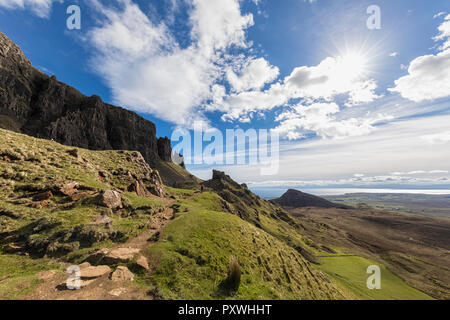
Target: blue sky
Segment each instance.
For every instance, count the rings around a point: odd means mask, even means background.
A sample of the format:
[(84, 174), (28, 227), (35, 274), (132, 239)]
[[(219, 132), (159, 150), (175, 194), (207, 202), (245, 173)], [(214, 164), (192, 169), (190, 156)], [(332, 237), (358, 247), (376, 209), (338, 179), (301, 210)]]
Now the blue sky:
[[(213, 167), (225, 170), (238, 180), (256, 187), (291, 186), (298, 187), (425, 187), (446, 188), (450, 186), (450, 1), (402, 0), (393, 1), (321, 0), (310, 1), (296, 0), (271, 1), (267, 0), (162, 0), (158, 1), (118, 0), (108, 1), (0, 0), (0, 29), (21, 47), (34, 66), (88, 95), (97, 94), (107, 102), (134, 110), (156, 123), (159, 135), (170, 137), (175, 128), (192, 129), (193, 122), (201, 120), (210, 128), (221, 130), (232, 128), (276, 130), (280, 135), (280, 170), (274, 176), (261, 176), (258, 165), (189, 165), (189, 170), (206, 179)], [(68, 30), (66, 8), (74, 3), (81, 7), (82, 30)], [(372, 5), (380, 7), (381, 29), (369, 29), (367, 8)]]

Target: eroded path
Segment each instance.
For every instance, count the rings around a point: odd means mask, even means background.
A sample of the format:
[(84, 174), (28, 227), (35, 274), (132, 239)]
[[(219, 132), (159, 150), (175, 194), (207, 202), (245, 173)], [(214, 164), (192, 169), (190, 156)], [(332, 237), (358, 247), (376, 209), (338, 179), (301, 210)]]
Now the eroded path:
[[(155, 243), (155, 237), (174, 217), (175, 212), (171, 207), (176, 200), (168, 198), (159, 198), (164, 202), (165, 210), (149, 217), (150, 227), (142, 232), (136, 237), (131, 239), (125, 243), (106, 249), (100, 249), (104, 254), (106, 258), (102, 258), (100, 266), (92, 265), (88, 263), (84, 263), (79, 266), (81, 270), (81, 278), (82, 288), (78, 290), (69, 290), (66, 283), (71, 274), (60, 271), (48, 271), (38, 274), (38, 278), (43, 282), (33, 292), (24, 298), (34, 300), (135, 300), (151, 300), (152, 296), (148, 294), (144, 288), (131, 279), (133, 273), (113, 271), (113, 268), (118, 265), (123, 265), (132, 260), (138, 259), (144, 267), (145, 271), (151, 274), (151, 267), (143, 254), (144, 250)], [(66, 263), (65, 268), (70, 267), (70, 264)]]

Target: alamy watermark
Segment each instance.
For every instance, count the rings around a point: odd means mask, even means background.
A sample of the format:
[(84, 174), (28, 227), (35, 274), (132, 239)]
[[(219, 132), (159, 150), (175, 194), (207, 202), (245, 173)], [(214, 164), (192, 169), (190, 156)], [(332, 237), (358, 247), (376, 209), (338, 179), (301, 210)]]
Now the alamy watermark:
[[(279, 133), (273, 130), (263, 129), (228, 129), (223, 132), (217, 129), (208, 129), (203, 127), (203, 122), (194, 122), (193, 135), (187, 129), (178, 129), (173, 132), (171, 139), (173, 143), (177, 143), (173, 148), (172, 160), (179, 164), (182, 160), (185, 164), (198, 165), (204, 164), (229, 165), (257, 165), (260, 169), (260, 174), (265, 176), (278, 174), (279, 168)], [(176, 155), (183, 154), (182, 158)]]
[(367, 274), (371, 274), (372, 275), (368, 277), (366, 284), (368, 289), (371, 290), (375, 289), (380, 290), (381, 288), (381, 271), (379, 266), (376, 265), (372, 265), (367, 268)]
[(79, 6), (77, 5), (71, 5), (67, 8), (66, 12), (69, 16), (66, 21), (66, 25), (68, 30), (81, 30), (81, 10)]
[(370, 5), (367, 9), (367, 14), (370, 15), (368, 19), (366, 24), (368, 29), (371, 30), (377, 30), (381, 29), (381, 10), (379, 6), (377, 5)]
[(72, 265), (67, 268), (66, 273), (70, 274), (70, 275), (66, 281), (66, 283), (67, 289), (72, 290), (80, 290), (81, 288), (81, 272), (80, 267), (76, 265)]

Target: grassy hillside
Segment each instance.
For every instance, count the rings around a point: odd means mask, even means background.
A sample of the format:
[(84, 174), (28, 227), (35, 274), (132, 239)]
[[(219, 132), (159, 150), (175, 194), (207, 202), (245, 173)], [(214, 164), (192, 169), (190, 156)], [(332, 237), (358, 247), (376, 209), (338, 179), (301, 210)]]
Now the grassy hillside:
[[(44, 292), (47, 298), (81, 298), (86, 295), (93, 299), (111, 298), (108, 292), (101, 292), (100, 286), (95, 284), (76, 293), (56, 289), (68, 277), (62, 272), (66, 266), (87, 261), (99, 249), (133, 246), (146, 256), (150, 265), (148, 271), (137, 268), (135, 259), (125, 264), (135, 273), (135, 290), (132, 296), (169, 299), (324, 299), (367, 298), (370, 293), (364, 293), (360, 287), (336, 280), (336, 272), (351, 282), (354, 261), (343, 265), (329, 263), (315, 258), (326, 252), (306, 231), (321, 234), (321, 227), (311, 228), (301, 220), (297, 221), (281, 208), (256, 196), (244, 185), (237, 184), (227, 176), (203, 183), (210, 191), (200, 193), (198, 184), (184, 189), (165, 187), (163, 193), (156, 173), (143, 160), (139, 153), (131, 151), (96, 151), (67, 147), (51, 141), (37, 139), (0, 129), (0, 299), (14, 299), (40, 296), (34, 292)], [(419, 297), (410, 287), (398, 285), (391, 291), (375, 296), (376, 298)], [(46, 269), (59, 271), (53, 280), (39, 280), (38, 274)], [(104, 197), (107, 192), (121, 205), (106, 205)], [(111, 289), (112, 284), (106, 276), (100, 283)], [(109, 227), (102, 222), (105, 215), (112, 222)], [(365, 271), (358, 277), (367, 277)], [(118, 263), (108, 265), (114, 269)]]
[[(450, 232), (450, 225), (447, 220), (436, 219), (427, 217), (370, 209), (346, 210), (311, 208), (301, 208), (297, 209), (290, 209), (290, 213), (297, 218), (304, 228), (302, 234), (312, 240), (319, 249), (329, 253), (316, 252), (317, 256), (332, 255), (339, 248), (356, 255), (366, 257), (376, 261), (385, 266), (409, 285), (437, 299), (447, 299), (450, 295), (450, 258), (448, 254), (450, 246), (450, 240), (448, 236)], [(323, 263), (322, 259), (318, 260)]]
[[(260, 229), (231, 214), (221, 212), (220, 198), (214, 193), (204, 193), (195, 200), (181, 200), (177, 206), (179, 212), (176, 219), (163, 230), (159, 242), (148, 249), (148, 255), (156, 266), (152, 278), (156, 290), (166, 299), (207, 299), (222, 298), (245, 299), (332, 299), (343, 298), (342, 294), (338, 292), (321, 272), (317, 272), (297, 251)], [(241, 284), (237, 292), (228, 292), (222, 287), (227, 277), (228, 263), (231, 256), (235, 256), (239, 262), (242, 273)]]
[[(391, 272), (378, 262), (358, 256), (331, 256), (324, 258), (319, 258), (320, 264), (318, 268), (331, 277), (336, 285), (344, 290), (347, 290), (361, 299), (368, 300), (427, 300), (432, 298), (429, 296), (411, 287), (398, 277)], [(381, 289), (368, 290), (366, 283), (367, 279), (370, 275), (366, 273), (367, 268), (372, 265), (378, 265), (381, 270)]]
[[(2, 270), (0, 277), (0, 298), (19, 298), (30, 293), (41, 282), (36, 275), (43, 270), (63, 268), (66, 263), (82, 263), (93, 249), (113, 247), (137, 236), (151, 225), (153, 215), (163, 209), (165, 203), (173, 200), (153, 196), (143, 197), (127, 189), (137, 180), (142, 181), (150, 188), (152, 184), (144, 178), (148, 173), (148, 169), (133, 151), (93, 151), (63, 146), (51, 141), (36, 139), (2, 129), (0, 137), (0, 166), (2, 178), (0, 186), (0, 263)], [(214, 193), (196, 194), (196, 190), (166, 188), (167, 194), (179, 200), (173, 207), (178, 213), (175, 219), (152, 240), (157, 243), (150, 243), (147, 253), (153, 265), (150, 273), (136, 273), (137, 278), (143, 289), (158, 298), (158, 291), (165, 298), (194, 299), (204, 298), (281, 299), (335, 299), (343, 297), (323, 274), (317, 271), (293, 248), (262, 230), (223, 209), (225, 201)], [(229, 260), (232, 255), (238, 259), (242, 272), (241, 286), (234, 294), (224, 287), (223, 281), (227, 275)], [(106, 190), (114, 190), (120, 194), (122, 208), (110, 209), (98, 204), (97, 197)], [(278, 225), (279, 218), (270, 218), (272, 207), (261, 206), (266, 212), (260, 222), (274, 233), (282, 234), (289, 224)], [(75, 193), (70, 195), (62, 194), (59, 188), (68, 183), (77, 183)], [(103, 211), (112, 221), (112, 228), (107, 230), (103, 224), (97, 222)], [(52, 195), (44, 200), (36, 198), (49, 191)]]
[(176, 164), (172, 162), (167, 162), (161, 161), (157, 164), (156, 168), (160, 173), (162, 178), (165, 185), (173, 187), (182, 188), (188, 187), (189, 188), (199, 188), (199, 184), (201, 180), (197, 178), (181, 166)]
[[(50, 141), (36, 139), (4, 130), (0, 130), (0, 174), (2, 179), (0, 183), (0, 247), (5, 251), (10, 248), (39, 257), (46, 255), (53, 256), (62, 256), (103, 241), (123, 242), (134, 236), (149, 225), (149, 216), (162, 209), (162, 201), (137, 196), (135, 193), (127, 193), (127, 187), (137, 180), (145, 179), (149, 169), (136, 152), (114, 151), (91, 151), (66, 147)], [(98, 196), (106, 190), (114, 190), (124, 194), (121, 197), (122, 207), (111, 210), (98, 202)], [(108, 215), (112, 221), (112, 228), (107, 231), (99, 221), (102, 213)], [(65, 194), (61, 191), (61, 187), (68, 184), (76, 185), (69, 193)], [(43, 195), (45, 199), (37, 199)], [(147, 186), (152, 187), (148, 181)]]

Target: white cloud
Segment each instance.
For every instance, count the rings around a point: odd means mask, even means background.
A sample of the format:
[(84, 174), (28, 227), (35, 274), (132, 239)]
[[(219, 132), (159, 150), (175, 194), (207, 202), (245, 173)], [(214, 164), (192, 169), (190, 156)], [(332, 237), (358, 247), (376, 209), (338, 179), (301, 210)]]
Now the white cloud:
[(433, 16), (433, 19), (435, 19), (446, 14), (446, 12), (440, 12), (436, 14)]
[(260, 110), (267, 110), (287, 104), (292, 99), (304, 99), (306, 103), (312, 103), (323, 100), (330, 103), (336, 95), (347, 94), (348, 98), (346, 106), (351, 106), (363, 103), (371, 102), (380, 97), (375, 92), (377, 85), (375, 81), (370, 79), (365, 79), (364, 75), (360, 74), (360, 70), (354, 69), (349, 65), (350, 61), (346, 62), (339, 58), (328, 57), (322, 61), (316, 66), (303, 66), (295, 68), (284, 80), (274, 83), (266, 90), (262, 91), (254, 90), (230, 94), (223, 99), (220, 104), (210, 106), (211, 109), (216, 109), (225, 112), (224, 119), (229, 120), (236, 120), (245, 119), (248, 113)]
[(439, 32), (438, 36), (432, 38), (436, 41), (445, 41), (439, 48), (440, 52), (434, 55), (426, 55), (418, 57), (411, 62), (408, 69), (408, 75), (400, 78), (395, 81), (395, 87), (388, 90), (393, 92), (397, 92), (404, 98), (417, 102), (433, 100), (450, 96), (450, 15), (447, 15), (444, 22), (438, 28)]
[(8, 9), (23, 9), (21, 10), (27, 9), (31, 10), (38, 16), (42, 18), (48, 18), (51, 10), (52, 4), (55, 2), (63, 3), (63, 0), (0, 0), (0, 7)]
[(240, 92), (253, 89), (260, 89), (267, 83), (271, 83), (278, 77), (279, 73), (279, 68), (272, 66), (263, 58), (258, 58), (256, 59), (248, 59), (242, 64), (244, 65), (239, 65), (239, 70), (237, 75), (231, 68), (231, 66), (226, 75), (228, 81), (232, 87), (236, 92)]
[[(430, 144), (420, 138), (421, 136), (448, 131), (448, 123), (450, 123), (450, 115), (442, 115), (429, 117), (390, 122), (375, 130), (369, 135), (355, 136), (344, 139), (308, 139), (296, 141), (281, 141), (280, 146), (280, 171), (274, 179), (281, 181), (311, 181), (315, 180), (336, 181), (352, 177), (355, 172), (364, 173), (366, 177), (378, 177), (379, 184), (398, 183), (408, 183), (412, 184), (427, 183), (443, 183), (440, 179), (445, 177), (450, 178), (449, 174), (444, 172), (440, 174), (431, 172), (436, 170), (450, 171), (450, 149), (438, 144)], [(241, 165), (221, 167), (213, 169), (225, 170), (234, 177), (243, 182), (253, 181), (258, 182), (266, 181), (267, 177), (260, 176), (259, 166)], [(429, 174), (417, 175), (399, 175), (405, 179), (395, 182), (399, 178), (389, 172), (410, 172), (419, 170), (425, 171)], [(201, 173), (197, 167), (191, 167), (194, 174)], [(449, 183), (450, 179), (445, 183)]]
[(395, 87), (389, 90), (393, 92), (398, 92), (404, 98), (417, 102), (436, 99), (450, 96), (450, 49), (448, 49), (435, 55), (428, 55), (419, 57), (412, 61), (408, 69), (408, 75), (400, 78), (395, 81)]
[(302, 138), (307, 132), (313, 132), (323, 138), (340, 138), (364, 135), (376, 130), (373, 125), (379, 122), (390, 118), (382, 115), (372, 118), (368, 117), (361, 119), (353, 118), (337, 120), (335, 116), (340, 110), (336, 103), (316, 103), (308, 106), (298, 105), (290, 111), (282, 113), (276, 120), (282, 122), (274, 130), (278, 131), (281, 137), (287, 137), (289, 140)]
[[(181, 125), (191, 125), (193, 120), (204, 119), (204, 111), (218, 111), (222, 113), (222, 120), (231, 121), (250, 122), (254, 115), (270, 109), (292, 103), (292, 99), (303, 99), (302, 103), (332, 102), (337, 95), (346, 94), (348, 98), (345, 105), (350, 106), (371, 102), (381, 96), (375, 94), (377, 83), (365, 75), (363, 61), (358, 65), (358, 57), (328, 57), (315, 66), (304, 66), (296, 68), (286, 78), (276, 81), (280, 70), (263, 58), (253, 56), (250, 43), (246, 40), (246, 29), (253, 25), (252, 14), (242, 15), (238, 0), (192, 0), (189, 18), (191, 44), (182, 48), (164, 22), (155, 25), (132, 0), (119, 0), (119, 9), (104, 6), (100, 1), (94, 1), (95, 8), (104, 15), (100, 27), (90, 30), (87, 39), (96, 47), (96, 55), (92, 62), (95, 70), (101, 74), (112, 91), (114, 102), (143, 113), (151, 113), (160, 118)], [(340, 124), (329, 115), (326, 129), (316, 131), (321, 135), (328, 136), (334, 131), (337, 136), (346, 136), (357, 133), (343, 132), (349, 130), (369, 132), (373, 118), (367, 121), (350, 118)]]
[(194, 118), (202, 117), (197, 108), (207, 100), (217, 98), (217, 90), (213, 92), (214, 83), (224, 72), (223, 57), (229, 47), (247, 47), (244, 30), (253, 24), (252, 14), (241, 16), (238, 0), (211, 0), (207, 1), (193, 0), (190, 15), (192, 45), (182, 49), (164, 23), (155, 24), (130, 0), (119, 0), (121, 9), (112, 9), (104, 6), (99, 2), (95, 2), (95, 8), (105, 16), (101, 26), (91, 30), (87, 38), (97, 50), (97, 54), (93, 61), (93, 65), (106, 81), (111, 89), (115, 102), (141, 112), (153, 114), (165, 120), (179, 124), (190, 124)]
[(434, 38), (435, 41), (440, 41), (445, 40), (444, 44), (439, 49), (444, 50), (450, 47), (450, 14), (445, 17), (445, 21), (438, 27), (438, 29), (440, 33), (435, 37)]
[(421, 136), (421, 139), (431, 144), (442, 144), (449, 143), (450, 141), (450, 131), (445, 131), (447, 132), (444, 132), (433, 134)]
[(394, 57), (398, 56), (398, 52), (393, 52), (389, 54), (390, 57)]

